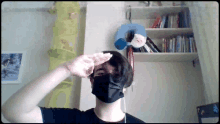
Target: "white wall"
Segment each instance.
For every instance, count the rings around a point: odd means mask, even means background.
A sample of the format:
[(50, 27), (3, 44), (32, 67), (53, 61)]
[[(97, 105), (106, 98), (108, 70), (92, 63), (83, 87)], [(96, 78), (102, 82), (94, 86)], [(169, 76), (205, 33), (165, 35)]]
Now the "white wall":
[[(125, 96), (126, 100), (126, 109), (128, 113), (146, 122), (168, 122), (180, 122), (184, 123), (191, 122), (198, 122), (196, 107), (200, 105), (204, 104), (204, 100), (202, 80), (201, 70), (199, 64), (194, 68), (191, 62), (177, 63), (165, 63), (135, 62), (135, 75), (134, 80), (136, 83), (132, 93), (131, 86), (128, 90), (128, 94)], [(86, 22), (86, 29), (84, 49), (84, 54), (91, 54), (96, 52), (100, 52), (104, 50), (116, 50), (114, 46), (114, 36), (118, 28), (122, 24), (126, 23), (124, 7), (125, 3), (123, 2), (89, 2), (87, 7)], [(91, 108), (95, 108), (95, 96), (90, 92), (92, 91), (91, 86), (89, 79), (82, 78), (81, 87), (80, 110), (85, 111)], [(121, 52), (125, 57), (125, 51), (118, 51)], [(124, 108), (122, 102), (122, 111)]]
[[(47, 51), (51, 48), (53, 35), (53, 27), (56, 20), (56, 15), (52, 15), (47, 12), (42, 12), (36, 11), (36, 9), (49, 8), (53, 5), (53, 2), (3, 2), (2, 5), (2, 28), (2, 41), (1, 39), (2, 46), (2, 50), (6, 51), (10, 51), (14, 50), (17, 51), (22, 50), (20, 51), (27, 50), (27, 58), (22, 81), (20, 84), (12, 84), (2, 85), (2, 98), (1, 96), (2, 101), (1, 105), (10, 97), (25, 85), (45, 74), (48, 72), (49, 64), (49, 57)], [(86, 6), (86, 2), (79, 2), (81, 9), (79, 21), (79, 27), (78, 41), (81, 41), (75, 44), (77, 49), (77, 55), (83, 54), (84, 40), (85, 34)], [(70, 102), (70, 107), (75, 108), (79, 108), (80, 86), (81, 78), (77, 77), (73, 78), (74, 83), (71, 97), (72, 99)], [(38, 105), (39, 106), (45, 106), (45, 99), (42, 99)], [(2, 122), (9, 123), (2, 115), (1, 114)], [(58, 102), (58, 104), (62, 104), (62, 101)]]
[[(26, 64), (24, 70), (22, 83), (21, 81), (20, 84), (10, 84), (2, 85), (2, 98), (1, 96), (2, 101), (1, 105), (11, 96), (16, 92), (22, 87), (28, 83), (29, 83), (40, 76), (45, 74), (48, 70), (49, 64), (49, 57), (46, 51), (50, 49), (50, 47), (53, 35), (53, 31), (52, 28), (56, 19), (56, 15), (52, 15), (47, 12), (36, 12), (36, 9), (28, 9), (24, 10), (24, 8), (36, 8), (34, 7), (43, 8), (47, 8), (48, 6), (53, 4), (53, 2), (37, 2), (30, 4), (30, 2), (24, 2), (20, 3), (16, 2), (2, 2), (2, 9), (10, 8), (11, 12), (2, 12), (2, 20), (1, 24), (2, 28), (2, 38), (1, 42), (2, 46), (2, 50), (7, 51), (17, 51), (22, 50), (20, 51), (27, 50), (27, 57)], [(8, 123), (8, 121), (1, 115), (3, 123)], [(44, 98), (39, 104), (40, 106), (44, 106)], [(23, 12), (15, 12), (15, 9), (22, 11)]]

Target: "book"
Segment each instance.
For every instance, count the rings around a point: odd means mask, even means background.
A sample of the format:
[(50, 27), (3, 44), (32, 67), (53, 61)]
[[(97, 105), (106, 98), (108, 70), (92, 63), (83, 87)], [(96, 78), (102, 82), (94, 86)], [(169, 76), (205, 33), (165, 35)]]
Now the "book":
[(170, 28), (175, 28), (173, 27), (174, 21), (174, 15), (172, 13), (170, 16)]
[(159, 16), (158, 15), (154, 22), (152, 26), (149, 28), (156, 28), (159, 22), (161, 21), (161, 17)]
[(180, 22), (179, 18), (179, 14), (176, 14), (177, 19), (177, 23), (175, 24), (177, 24), (177, 28), (181, 28), (179, 26), (179, 20)]
[(171, 15), (169, 13), (168, 18), (168, 27), (166, 28), (171, 28)]
[(145, 51), (141, 48), (143, 47), (140, 47), (140, 51), (143, 52)]
[(164, 47), (165, 45), (164, 50), (166, 54), (167, 51), (167, 40), (168, 39), (164, 38)]
[(189, 41), (188, 37), (185, 37), (186, 50), (186, 52), (190, 52), (189, 49)]
[(184, 36), (180, 37), (182, 38), (181, 43), (182, 41), (182, 52), (185, 52), (185, 40)]
[(180, 28), (184, 27), (182, 25), (182, 12), (180, 12), (178, 13), (179, 19), (179, 25), (178, 23), (179, 27)]
[(152, 44), (155, 49), (159, 52), (161, 52), (161, 51), (154, 43), (151, 39), (152, 38), (147, 37), (146, 41), (147, 39), (151, 45)]
[(144, 44), (145, 49), (150, 53), (154, 53), (153, 52), (149, 47), (147, 44)]
[(171, 47), (173, 47), (172, 38), (170, 38), (169, 41), (169, 52), (173, 52), (173, 48)]
[(154, 52), (157, 52), (151, 45), (149, 42), (149, 40), (147, 40), (146, 43), (149, 48)]
[(188, 11), (188, 16), (189, 14), (188, 18), (189, 28), (192, 28), (192, 23), (191, 22), (192, 16), (190, 11)]
[(190, 52), (194, 52), (193, 49), (193, 37), (189, 37), (190, 45), (189, 44), (190, 48)]
[(162, 52), (166, 52), (165, 51), (164, 47), (165, 48), (164, 42), (164, 38), (162, 38)]
[(169, 40), (170, 39), (166, 38), (166, 51), (169, 52), (170, 52), (169, 49)]
[(179, 28), (178, 25), (178, 14), (175, 14), (174, 17), (174, 28)]
[(160, 28), (160, 27), (162, 20), (163, 19), (160, 19), (156, 27), (156, 28)]
[(152, 44), (148, 41), (150, 45), (152, 50), (155, 52), (160, 52), (152, 45), (154, 44)]
[(178, 35), (176, 38), (177, 39), (176, 42), (176, 52), (181, 52), (181, 38), (182, 40), (181, 36)]
[(195, 39), (193, 37), (193, 51), (196, 52), (197, 52), (196, 43), (195, 44)]
[(188, 28), (189, 26), (188, 27), (188, 22), (187, 17), (188, 19), (187, 15), (187, 11), (188, 9), (184, 11), (183, 12), (183, 26), (184, 28)]
[(166, 15), (165, 24), (164, 23), (164, 28), (168, 28), (168, 19), (169, 15)]
[(144, 46), (142, 47), (144, 51), (144, 52), (148, 52), (147, 49), (146, 50)]
[(172, 49), (173, 47), (173, 53), (177, 51), (175, 51), (176, 46), (175, 48), (176, 40), (176, 38), (173, 38), (172, 41), (173, 45)]
[(164, 28), (165, 23), (166, 19), (166, 16), (162, 16), (162, 21), (160, 27), (160, 28)]

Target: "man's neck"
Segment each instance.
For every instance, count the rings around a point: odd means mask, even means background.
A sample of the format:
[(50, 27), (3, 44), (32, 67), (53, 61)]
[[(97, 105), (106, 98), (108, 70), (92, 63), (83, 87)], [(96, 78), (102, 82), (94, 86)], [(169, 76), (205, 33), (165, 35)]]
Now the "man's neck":
[(96, 99), (96, 108), (95, 106), (94, 111), (97, 117), (104, 121), (110, 122), (113, 121), (111, 122), (116, 122), (122, 120), (124, 118), (125, 114), (121, 109), (121, 99), (118, 100), (113, 103), (105, 103), (101, 101), (97, 98)]

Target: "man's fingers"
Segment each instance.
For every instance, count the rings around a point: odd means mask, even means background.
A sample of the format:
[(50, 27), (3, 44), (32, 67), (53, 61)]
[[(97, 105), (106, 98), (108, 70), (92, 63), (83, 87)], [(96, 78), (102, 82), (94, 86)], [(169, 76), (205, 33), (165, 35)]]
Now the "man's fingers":
[(95, 65), (98, 65), (107, 61), (112, 57), (112, 54), (108, 53), (102, 54), (104, 53), (96, 53), (92, 55), (88, 55), (88, 57), (92, 59), (94, 61)]
[(103, 58), (100, 60), (94, 63), (95, 65), (96, 66), (104, 63), (109, 60), (110, 60), (110, 57), (106, 58)]

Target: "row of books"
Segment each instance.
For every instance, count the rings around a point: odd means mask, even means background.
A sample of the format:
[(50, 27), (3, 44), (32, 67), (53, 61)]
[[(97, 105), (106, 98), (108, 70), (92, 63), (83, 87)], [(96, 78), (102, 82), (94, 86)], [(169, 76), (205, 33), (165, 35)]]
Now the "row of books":
[(191, 19), (191, 14), (189, 10), (190, 9), (187, 9), (178, 13), (165, 15), (163, 16), (158, 16), (155, 20), (153, 24), (150, 28), (192, 28)]
[(162, 48), (162, 52), (173, 52), (171, 53), (178, 52), (197, 52), (196, 44), (194, 38), (195, 37), (189, 36), (191, 37), (186, 36), (182, 36), (178, 35), (178, 36), (170, 38), (163, 38), (162, 41), (163, 39)]
[(143, 47), (139, 48), (136, 48), (132, 47), (133, 51), (136, 52), (141, 52), (156, 53), (161, 52), (161, 51), (154, 43), (151, 39), (152, 38), (147, 37), (146, 42), (146, 43)]
[(184, 1), (143, 1), (147, 7), (160, 6), (184, 6), (185, 5)]

